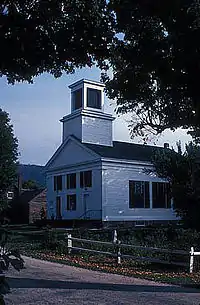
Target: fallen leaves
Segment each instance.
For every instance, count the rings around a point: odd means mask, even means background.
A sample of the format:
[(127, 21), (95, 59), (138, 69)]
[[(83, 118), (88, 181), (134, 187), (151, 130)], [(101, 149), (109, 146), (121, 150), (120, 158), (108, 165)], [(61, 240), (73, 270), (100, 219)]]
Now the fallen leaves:
[(27, 252), (26, 255), (49, 261), (54, 261), (66, 264), (68, 264), (89, 269), (102, 271), (110, 273), (115, 273), (130, 276), (138, 277), (161, 282), (183, 285), (200, 285), (200, 272), (191, 274), (183, 271), (169, 271), (160, 269), (158, 270), (153, 270), (146, 266), (140, 265), (135, 265), (131, 262), (124, 260), (121, 265), (117, 265), (116, 259), (108, 257), (90, 256), (77, 255), (59, 254), (52, 252), (48, 252), (34, 251), (30, 253)]

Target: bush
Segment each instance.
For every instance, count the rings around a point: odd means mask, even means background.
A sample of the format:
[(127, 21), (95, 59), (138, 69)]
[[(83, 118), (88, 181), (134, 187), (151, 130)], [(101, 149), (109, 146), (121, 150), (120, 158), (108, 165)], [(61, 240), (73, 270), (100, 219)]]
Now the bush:
[[(184, 256), (176, 255), (169, 253), (155, 252), (143, 249), (137, 249), (123, 248), (121, 253), (132, 255), (138, 258), (143, 257), (149, 257), (167, 261), (175, 261), (188, 263), (189, 267), (189, 252), (192, 245), (198, 252), (200, 243), (200, 233), (192, 230), (188, 230), (181, 228), (175, 228), (172, 226), (170, 226), (166, 228), (156, 228), (124, 229), (118, 230), (118, 238), (122, 243), (134, 245), (139, 246), (150, 247), (154, 247), (163, 249), (174, 250), (184, 250), (188, 252), (188, 255)], [(90, 239), (104, 241), (112, 242), (113, 236), (113, 230), (108, 229), (104, 230), (77, 230), (77, 229), (72, 232), (72, 236), (75, 237)], [(109, 252), (113, 252), (114, 249), (113, 246), (108, 247), (104, 245), (98, 244), (87, 244), (83, 242), (73, 241), (73, 246), (80, 246), (84, 248), (92, 249)], [(148, 262), (141, 262), (146, 265), (151, 263)], [(138, 264), (137, 258), (134, 263)]]
[(50, 229), (52, 228), (47, 227), (42, 238), (42, 247), (44, 247), (46, 249), (55, 250), (57, 248), (58, 244), (57, 233), (55, 229)]
[(10, 289), (5, 277), (5, 273), (9, 268), (11, 266), (15, 268), (16, 270), (20, 271), (24, 266), (24, 262), (20, 255), (19, 250), (12, 247), (10, 249), (7, 247), (7, 243), (9, 238), (9, 232), (4, 228), (0, 227), (0, 249), (1, 247), (0, 256), (0, 304), (5, 304), (4, 300), (3, 295), (9, 292)]

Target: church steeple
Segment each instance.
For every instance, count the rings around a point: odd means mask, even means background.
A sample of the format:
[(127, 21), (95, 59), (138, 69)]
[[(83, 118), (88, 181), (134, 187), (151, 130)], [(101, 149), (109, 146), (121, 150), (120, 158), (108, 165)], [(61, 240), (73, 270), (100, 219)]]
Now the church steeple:
[(63, 118), (61, 121), (63, 124), (63, 142), (69, 135), (73, 135), (79, 139), (84, 143), (90, 143), (108, 146), (112, 146), (112, 122), (114, 119), (111, 114), (104, 114), (104, 89), (105, 85), (101, 83), (83, 79), (69, 86), (71, 90), (71, 113)]

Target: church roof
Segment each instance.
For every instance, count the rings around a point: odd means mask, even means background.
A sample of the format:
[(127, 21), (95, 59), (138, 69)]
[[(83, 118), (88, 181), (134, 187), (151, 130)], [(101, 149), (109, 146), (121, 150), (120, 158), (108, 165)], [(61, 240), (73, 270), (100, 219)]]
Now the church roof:
[(90, 149), (101, 156), (102, 157), (109, 158), (122, 159), (131, 160), (144, 161), (151, 162), (153, 154), (158, 151), (161, 151), (165, 149), (162, 147), (152, 146), (139, 144), (123, 142), (113, 141), (113, 146), (106, 146), (94, 144), (84, 143), (83, 144)]

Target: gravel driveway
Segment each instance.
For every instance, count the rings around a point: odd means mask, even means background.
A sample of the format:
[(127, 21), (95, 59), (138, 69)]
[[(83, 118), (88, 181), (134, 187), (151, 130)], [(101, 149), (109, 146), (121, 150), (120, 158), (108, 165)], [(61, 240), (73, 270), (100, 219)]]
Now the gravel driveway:
[(26, 268), (19, 272), (12, 270), (9, 271), (9, 280), (11, 288), (11, 293), (5, 296), (6, 305), (58, 305), (62, 304), (85, 305), (103, 305), (107, 304), (112, 305), (125, 305), (129, 304), (136, 305), (181, 305), (185, 304), (196, 305), (200, 305), (200, 291), (198, 290), (157, 283), (151, 281), (132, 278), (124, 276), (102, 273), (69, 266), (65, 266), (60, 264), (24, 257)]

